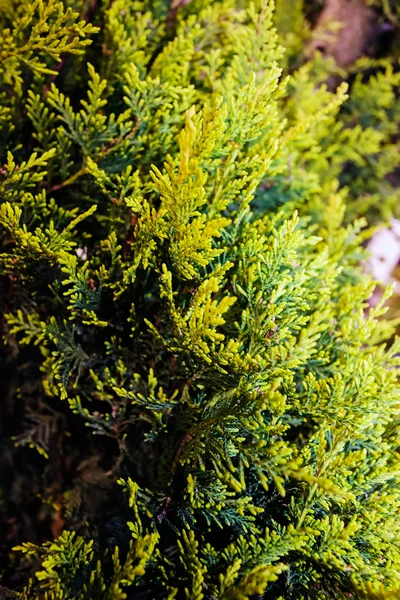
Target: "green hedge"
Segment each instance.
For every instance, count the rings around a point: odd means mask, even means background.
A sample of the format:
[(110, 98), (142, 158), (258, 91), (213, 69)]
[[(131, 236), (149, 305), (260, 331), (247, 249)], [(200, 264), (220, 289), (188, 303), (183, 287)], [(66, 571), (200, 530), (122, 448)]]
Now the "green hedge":
[[(350, 77), (350, 99), (346, 82), (331, 92), (324, 83), (333, 65), (321, 56), (303, 64), (301, 57), (308, 33), (300, 3), (271, 2), (239, 3), (232, 0), (182, 2), (119, 0), (92, 3), (82, 20), (66, 3), (8, 0), (0, 6), (1, 148), (0, 197), (2, 299), (6, 392), (7, 453), (16, 444), (10, 488), (4, 485), (2, 513), (20, 507), (24, 486), (39, 494), (47, 510), (30, 504), (37, 526), (7, 557), (3, 581), (17, 598), (66, 600), (186, 598), (192, 600), (398, 598), (400, 593), (399, 389), (397, 380), (400, 346), (392, 337), (397, 324), (380, 319), (388, 293), (376, 308), (367, 310), (374, 284), (360, 266), (364, 242), (372, 233), (366, 222), (391, 215), (400, 195), (390, 176), (398, 166), (399, 73), (388, 58)], [(284, 17), (292, 9), (290, 31)]]

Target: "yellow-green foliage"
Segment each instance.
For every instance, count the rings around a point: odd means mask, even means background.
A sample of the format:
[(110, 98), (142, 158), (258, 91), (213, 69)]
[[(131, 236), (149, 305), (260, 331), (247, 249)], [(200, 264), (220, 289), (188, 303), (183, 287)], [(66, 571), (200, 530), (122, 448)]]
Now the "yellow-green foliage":
[(400, 24), (398, 20), (400, 15), (400, 10), (398, 4), (395, 0), (368, 0), (367, 4), (374, 7), (381, 9), (384, 16), (390, 21), (397, 26)]
[[(286, 157), (279, 183), (284, 183), (284, 200), (293, 198), (296, 204), (306, 202), (306, 212), (310, 209), (320, 211), (333, 180), (337, 178), (345, 195), (348, 207), (346, 218), (347, 222), (367, 212), (370, 218), (389, 219), (394, 213), (399, 216), (399, 195), (396, 173), (400, 165), (398, 144), (400, 112), (399, 90), (400, 84), (399, 61), (399, 21), (395, 19), (397, 3), (386, 0), (371, 0), (372, 4), (380, 9), (381, 17), (394, 20), (392, 54), (379, 60), (363, 57), (348, 67), (348, 73), (337, 67), (332, 58), (317, 54), (304, 64), (306, 58), (310, 58), (308, 42), (313, 38), (304, 15), (304, 8), (316, 8), (313, 0), (276, 0), (275, 23), (288, 50), (286, 64), (292, 75), (289, 85), (290, 100), (284, 111), (289, 122), (308, 129), (309, 137), (302, 134), (301, 150), (306, 142), (309, 150), (300, 157), (293, 153), (293, 146)], [(321, 111), (321, 106), (328, 106), (331, 95), (325, 88), (325, 82), (339, 81), (343, 78), (349, 82), (349, 100), (344, 103), (340, 102), (327, 113), (323, 122), (311, 118)], [(269, 195), (274, 202), (282, 202), (280, 184), (277, 197), (272, 187)], [(298, 189), (297, 177), (292, 176), (294, 170), (301, 168), (303, 184)], [(357, 27), (351, 21), (351, 11), (347, 23), (337, 23), (336, 27)], [(373, 42), (367, 38), (364, 42), (372, 46)], [(378, 19), (374, 27), (379, 31)]]
[[(97, 13), (93, 52), (83, 36), (95, 32), (60, 4), (6, 1), (1, 4), (1, 19), (17, 28), (0, 42), (12, 58), (1, 79), (3, 162), (0, 172), (1, 271), (14, 292), (5, 296), (6, 339), (12, 348), (24, 402), (24, 347), (31, 348), (37, 398), (55, 407), (63, 400), (100, 440), (113, 439), (114, 454), (106, 485), (94, 487), (85, 502), (82, 522), (68, 508), (65, 528), (58, 539), (37, 546), (28, 541), (13, 550), (42, 561), (17, 597), (26, 600), (156, 598), (201, 600), (266, 598), (280, 600), (367, 598), (384, 599), (400, 597), (399, 390), (397, 380), (400, 344), (392, 339), (395, 324), (377, 320), (385, 313), (384, 302), (367, 311), (374, 285), (358, 266), (369, 231), (365, 218), (350, 220), (350, 215), (370, 214), (371, 204), (388, 211), (395, 197), (380, 207), (387, 174), (396, 164), (398, 149), (388, 141), (396, 130), (395, 90), (400, 78), (389, 66), (365, 83), (358, 77), (349, 92), (345, 83), (332, 93), (321, 83), (325, 72), (316, 59), (286, 78), (287, 59), (274, 26), (273, 2), (238, 3), (233, 0), (177, 2), (127, 0), (101, 3)], [(278, 2), (277, 24), (294, 57), (302, 27), (301, 3), (296, 3), (295, 27), (291, 30)], [(60, 53), (85, 52), (78, 60), (67, 56), (56, 81), (46, 79)], [(17, 438), (47, 456), (46, 447), (31, 433)]]

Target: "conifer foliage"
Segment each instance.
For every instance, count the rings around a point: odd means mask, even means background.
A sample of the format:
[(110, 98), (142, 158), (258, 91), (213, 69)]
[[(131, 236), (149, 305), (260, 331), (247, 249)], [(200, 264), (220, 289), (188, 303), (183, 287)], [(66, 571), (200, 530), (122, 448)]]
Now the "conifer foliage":
[[(322, 82), (325, 72), (318, 57), (292, 72), (302, 28), (287, 35), (279, 31), (284, 3), (236, 1), (105, 0), (79, 16), (73, 2), (7, 0), (0, 5), (0, 111), (0, 224), (3, 328), (8, 385), (5, 399), (21, 415), (19, 430), (10, 432), (23, 457), (36, 454), (37, 491), (54, 522), (50, 532), (19, 541), (8, 558), (3, 583), (20, 600), (117, 600), (126, 598), (212, 600), (277, 599), (281, 600), (361, 598), (381, 600), (400, 598), (399, 390), (397, 380), (400, 342), (393, 339), (395, 324), (380, 320), (389, 291), (377, 308), (366, 310), (374, 285), (358, 265), (370, 230), (364, 217), (395, 205), (385, 176), (397, 166), (398, 152), (393, 141), (399, 73), (388, 63), (366, 81), (356, 79), (348, 101), (346, 83), (332, 93)], [(364, 119), (355, 124), (349, 114), (360, 107), (363, 84), (371, 90)], [(1, 511), (15, 503), (3, 489)]]

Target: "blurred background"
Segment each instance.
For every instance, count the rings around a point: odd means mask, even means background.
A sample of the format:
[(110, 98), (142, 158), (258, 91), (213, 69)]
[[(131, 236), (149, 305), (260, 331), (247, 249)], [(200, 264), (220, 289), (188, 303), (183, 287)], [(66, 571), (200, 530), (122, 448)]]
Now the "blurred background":
[(370, 256), (365, 262), (365, 269), (382, 284), (374, 293), (370, 301), (372, 306), (380, 299), (383, 287), (392, 284), (396, 287), (390, 302), (389, 318), (400, 318), (400, 148), (399, 144), (400, 104), (400, 0), (276, 0), (276, 25), (288, 50), (287, 54), (288, 70), (297, 76), (298, 71), (308, 62), (319, 85), (325, 85), (332, 91), (344, 80), (350, 86), (350, 99), (344, 104), (339, 115), (346, 128), (371, 128), (381, 135), (379, 150), (371, 148), (371, 152), (363, 150), (365, 161), (354, 155), (343, 166), (339, 178), (342, 185), (349, 188), (347, 217), (349, 221), (365, 216), (374, 229), (366, 245)]

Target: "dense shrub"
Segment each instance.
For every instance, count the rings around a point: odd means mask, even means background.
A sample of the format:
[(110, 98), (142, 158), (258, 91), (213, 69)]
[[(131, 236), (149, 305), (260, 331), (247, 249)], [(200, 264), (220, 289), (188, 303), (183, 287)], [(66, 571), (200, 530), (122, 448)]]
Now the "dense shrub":
[[(345, 82), (333, 93), (323, 83), (329, 68), (319, 55), (301, 66), (304, 23), (300, 5), (292, 30), (284, 32), (284, 2), (254, 4), (197, 0), (181, 2), (117, 0), (90, 6), (83, 21), (63, 4), (12, 0), (0, 6), (3, 35), (0, 48), (2, 166), (0, 170), (2, 310), (5, 341), (4, 478), (2, 520), (15, 525), (18, 545), (10, 556), (5, 546), (3, 585), (14, 589), (10, 597), (60, 599), (177, 598), (229, 600), (258, 597), (282, 599), (399, 598), (399, 389), (397, 383), (399, 342), (392, 340), (395, 324), (380, 319), (384, 302), (367, 311), (374, 284), (362, 271), (363, 242), (371, 234), (363, 217), (390, 216), (399, 194), (387, 176), (398, 166), (396, 92), (400, 77), (388, 60), (366, 77), (356, 76), (349, 101)], [(18, 521), (26, 502), (35, 521), (22, 528)], [(279, 38), (290, 48), (286, 55)]]

